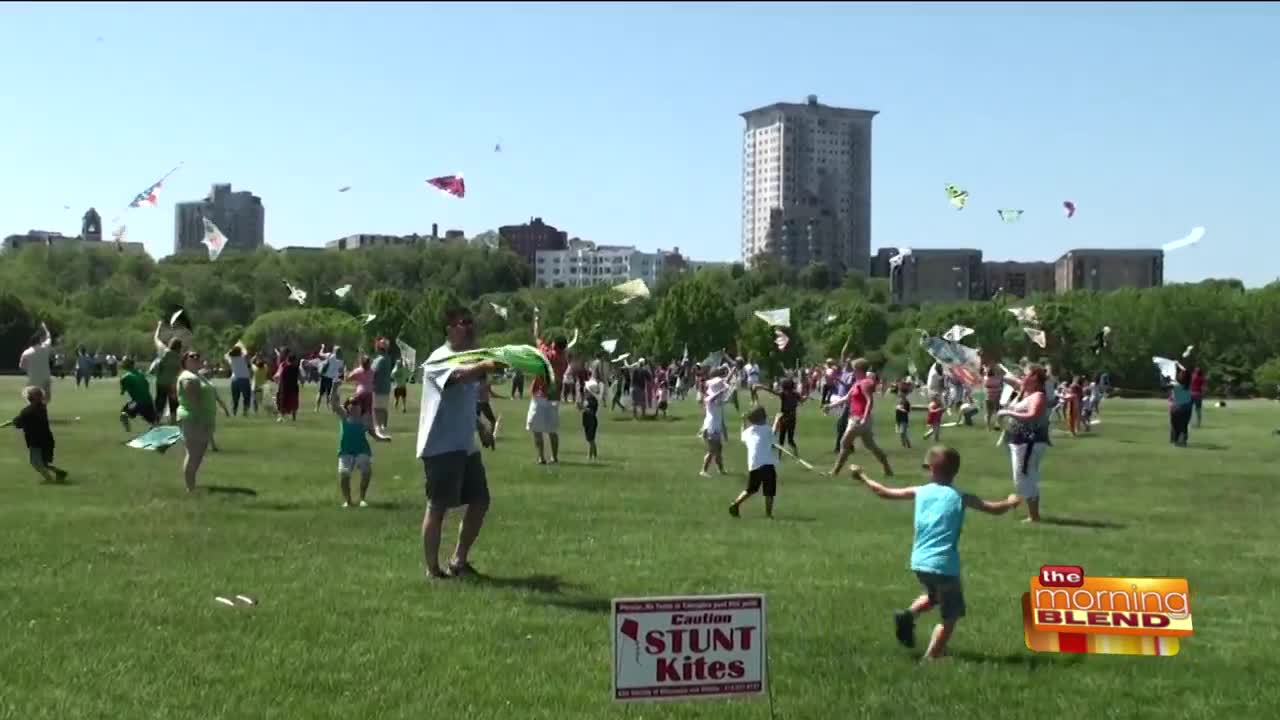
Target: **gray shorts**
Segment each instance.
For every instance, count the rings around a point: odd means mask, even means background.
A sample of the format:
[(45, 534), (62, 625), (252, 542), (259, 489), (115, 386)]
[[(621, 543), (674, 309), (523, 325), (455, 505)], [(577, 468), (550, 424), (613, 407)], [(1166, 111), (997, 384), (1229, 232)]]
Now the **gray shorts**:
[(944, 622), (957, 620), (965, 615), (965, 603), (961, 583), (958, 577), (920, 571), (916, 571), (917, 578), (925, 590), (931, 604), (938, 607)]
[(463, 450), (423, 458), (426, 494), (429, 510), (442, 511), (482, 502), (487, 503), (490, 498), (486, 474), (480, 453), (468, 453)]

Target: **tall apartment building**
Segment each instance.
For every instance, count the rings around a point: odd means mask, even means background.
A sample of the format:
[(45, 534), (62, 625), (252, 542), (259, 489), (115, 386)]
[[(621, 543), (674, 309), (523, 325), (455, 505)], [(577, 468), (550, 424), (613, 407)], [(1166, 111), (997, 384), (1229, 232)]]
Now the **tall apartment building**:
[(998, 293), (1011, 297), (1023, 298), (1036, 293), (1053, 293), (1056, 287), (1055, 276), (1055, 264), (1050, 262), (1038, 262), (1002, 261), (1004, 262), (985, 262), (983, 266), (986, 289), (986, 297), (992, 297)]
[(500, 246), (523, 258), (532, 268), (535, 264), (538, 251), (565, 250), (568, 246), (568, 233), (544, 223), (541, 217), (534, 217), (527, 224), (503, 226), (498, 229)]
[(564, 250), (538, 250), (533, 264), (536, 285), (540, 287), (582, 287), (600, 284), (613, 285), (635, 279), (642, 279), (651, 288), (655, 286), (664, 269), (664, 253), (644, 253), (631, 246), (597, 246), (589, 242), (579, 241)]
[(745, 264), (760, 255), (772, 255), (788, 265), (797, 267), (823, 261), (837, 271), (868, 270), (870, 251), (871, 202), (871, 130), (876, 111), (834, 107), (820, 104), (816, 95), (810, 95), (805, 103), (779, 103), (741, 113), (745, 121), (743, 159), (742, 257)]
[(985, 292), (985, 279), (983, 273), (982, 251), (975, 249), (914, 249), (898, 267), (890, 270), (891, 296), (896, 304), (917, 304), (927, 302), (949, 302), (981, 299)]
[(1077, 249), (1066, 252), (1055, 262), (1055, 286), (1057, 293), (1075, 290), (1087, 290), (1103, 292), (1126, 288), (1147, 288), (1163, 286), (1163, 249)]
[(260, 249), (264, 245), (265, 222), (264, 208), (260, 198), (247, 191), (232, 191), (232, 184), (214, 184), (205, 200), (175, 204), (174, 254), (193, 251), (208, 252), (203, 244), (204, 234), (203, 218), (208, 218), (222, 231), (227, 241), (226, 248), (250, 251)]

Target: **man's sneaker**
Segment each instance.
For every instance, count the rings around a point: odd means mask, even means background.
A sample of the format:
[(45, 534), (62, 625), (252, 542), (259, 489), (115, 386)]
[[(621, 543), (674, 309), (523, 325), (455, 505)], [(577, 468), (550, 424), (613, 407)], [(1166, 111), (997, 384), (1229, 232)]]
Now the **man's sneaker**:
[(909, 611), (901, 611), (896, 613), (894, 617), (895, 623), (895, 634), (898, 641), (905, 647), (912, 648), (915, 646), (914, 628), (914, 615)]
[(425, 578), (428, 582), (451, 579), (451, 575), (438, 568), (428, 569), (425, 574)]
[(459, 563), (455, 562), (450, 562), (448, 569), (448, 574), (453, 577), (458, 578), (478, 575), (479, 574), (472, 565), (468, 562)]
[(740, 513), (739, 509), (737, 505), (729, 505), (728, 511), (731, 516), (736, 518), (740, 517)]

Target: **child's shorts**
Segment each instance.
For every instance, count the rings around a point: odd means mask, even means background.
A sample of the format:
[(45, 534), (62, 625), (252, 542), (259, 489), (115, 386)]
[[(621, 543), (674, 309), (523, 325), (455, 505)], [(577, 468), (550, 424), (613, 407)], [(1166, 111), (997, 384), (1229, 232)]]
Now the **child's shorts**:
[(38, 468), (42, 468), (52, 464), (54, 461), (54, 447), (36, 447), (34, 448), (29, 448), (29, 461), (32, 466)]
[(931, 604), (938, 607), (944, 622), (957, 620), (965, 615), (965, 603), (961, 583), (958, 577), (920, 571), (916, 571), (917, 578), (924, 588)]
[(776, 488), (777, 478), (775, 466), (771, 465), (765, 465), (749, 472), (747, 491), (750, 494), (760, 492), (763, 487), (763, 496), (771, 498), (776, 496)]
[(338, 458), (338, 469), (340, 474), (348, 475), (357, 470), (363, 473), (371, 471), (371, 456), (366, 454), (359, 455), (340, 455)]
[(909, 428), (908, 423), (898, 423), (896, 426), (897, 433), (900, 435), (904, 435), (908, 434)]
[(394, 399), (407, 399), (407, 386), (396, 386), (393, 391), (393, 395)]

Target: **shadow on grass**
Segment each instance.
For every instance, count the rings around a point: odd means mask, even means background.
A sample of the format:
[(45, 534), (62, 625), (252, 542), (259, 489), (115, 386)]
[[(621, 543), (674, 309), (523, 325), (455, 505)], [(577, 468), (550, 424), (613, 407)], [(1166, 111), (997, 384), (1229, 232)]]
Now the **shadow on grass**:
[(1226, 451), (1230, 449), (1229, 447), (1223, 445), (1211, 443), (1200, 444), (1194, 443), (1190, 443), (1187, 449), (1211, 451)]
[(1047, 667), (1068, 667), (1076, 665), (1083, 661), (1083, 656), (1065, 657), (1051, 657), (1033, 654), (1029, 650), (1027, 654), (1018, 653), (1002, 655), (987, 655), (969, 652), (955, 652), (949, 654), (950, 659), (959, 662), (976, 664), (999, 665), (1010, 667), (1021, 667), (1031, 671)]
[(1104, 521), (1097, 521), (1060, 517), (1041, 516), (1041, 522), (1047, 525), (1101, 529), (1123, 529), (1126, 525)]
[(573, 467), (594, 468), (592, 467), (606, 468), (611, 467), (611, 463), (599, 462), (593, 462), (571, 461), (560, 460), (557, 464), (561, 466), (569, 467)]
[(609, 614), (612, 610), (612, 602), (609, 598), (597, 597), (563, 598), (553, 597), (547, 598), (539, 598), (540, 603), (556, 608), (591, 614)]
[(476, 573), (470, 580), (477, 585), (530, 592), (532, 602), (557, 608), (592, 614), (603, 614), (612, 611), (611, 599), (590, 595), (564, 596), (565, 592), (581, 593), (587, 589), (583, 585), (563, 580), (560, 576), (536, 574), (520, 577), (501, 577)]
[(797, 517), (782, 515), (775, 517), (775, 522), (786, 523), (811, 523), (819, 521), (816, 517), (809, 517), (805, 516)]
[(250, 488), (231, 486), (226, 486), (211, 485), (204, 486), (203, 490), (210, 494), (234, 495), (255, 497), (258, 495), (257, 491)]

